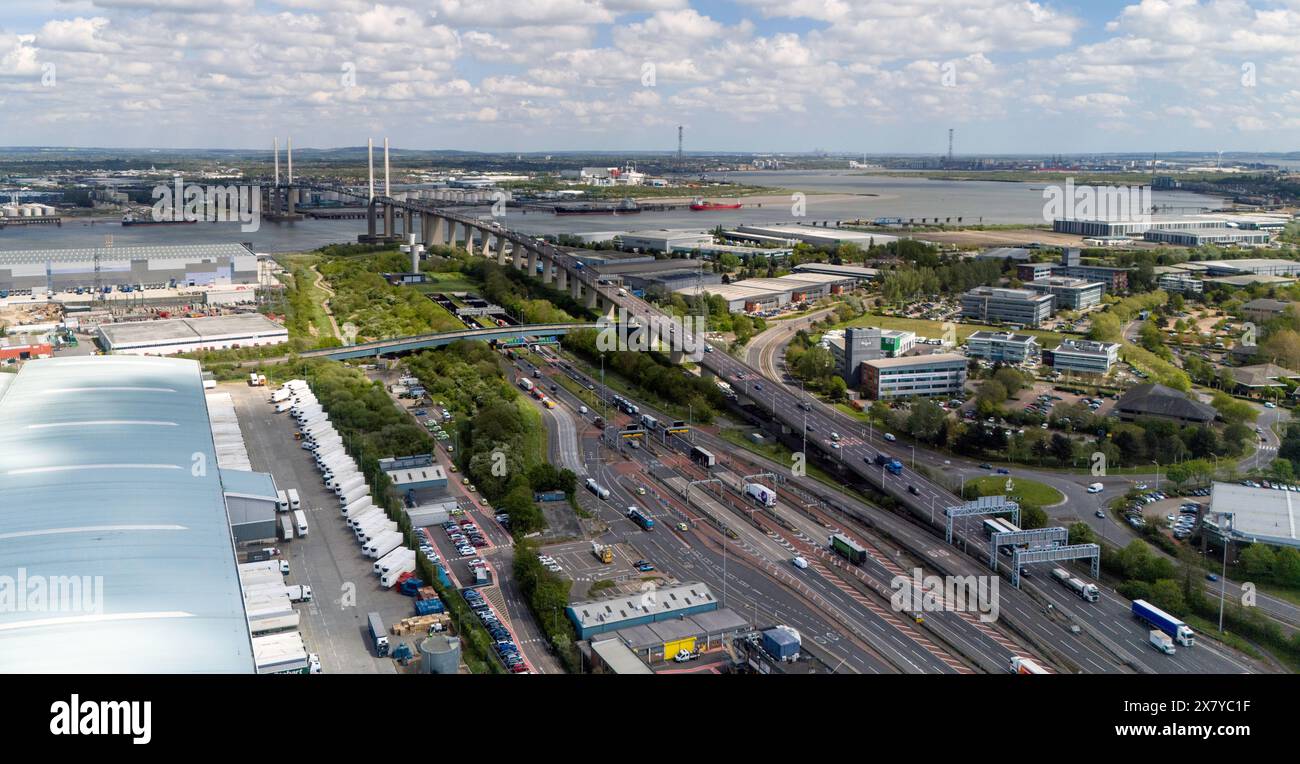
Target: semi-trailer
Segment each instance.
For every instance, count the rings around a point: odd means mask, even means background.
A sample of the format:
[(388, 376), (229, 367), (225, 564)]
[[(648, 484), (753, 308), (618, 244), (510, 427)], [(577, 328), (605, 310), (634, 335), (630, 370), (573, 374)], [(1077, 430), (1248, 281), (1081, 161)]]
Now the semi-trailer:
[(396, 521), (388, 520), (376, 527), (368, 528), (363, 530), (360, 541), (365, 545), (387, 533), (393, 532), (399, 530)]
[(273, 403), (278, 403), (288, 399), (291, 395), (291, 391), (284, 388), (271, 392), (270, 401)]
[(692, 462), (705, 467), (711, 467), (716, 465), (716, 458), (713, 453), (703, 448), (697, 446), (692, 448), (690, 455)]
[(1099, 598), (1099, 591), (1096, 585), (1071, 576), (1069, 572), (1061, 568), (1057, 568), (1052, 571), (1052, 577), (1086, 601), (1095, 603)]
[(293, 511), (292, 515), (294, 519), (295, 529), (296, 534), (301, 537), (306, 537), (309, 531), (307, 519), (304, 511), (300, 509)]
[(359, 474), (354, 474), (346, 477), (340, 477), (333, 489), (337, 496), (342, 496), (358, 486), (365, 486), (365, 477)]
[(354, 518), (358, 518), (372, 510), (378, 508), (374, 506), (372, 496), (368, 494), (343, 508), (342, 512), (350, 523)]
[(385, 588), (389, 588), (395, 585), (403, 574), (414, 572), (416, 564), (415, 557), (405, 558), (393, 569), (383, 574), (380, 580), (381, 585)]
[(287, 491), (280, 489), (277, 492), (277, 504), (276, 508), (278, 512), (284, 512), (289, 510), (289, 501)]
[[(364, 482), (364, 478), (358, 471), (346, 465), (341, 465), (338, 470), (331, 472), (330, 476), (324, 479), (325, 484), (330, 490), (335, 491), (337, 495), (340, 488), (355, 480), (360, 480)], [(353, 486), (347, 486), (348, 489), (355, 486), (355, 482)]]
[(1135, 618), (1167, 634), (1180, 644), (1187, 647), (1193, 646), (1195, 642), (1194, 631), (1183, 622), (1141, 599), (1133, 601), (1131, 611)]
[(829, 537), (830, 544), (833, 551), (853, 563), (859, 565), (866, 561), (867, 553), (864, 548), (845, 535), (837, 533)]
[(366, 544), (363, 548), (363, 552), (369, 557), (376, 559), (387, 553), (402, 543), (402, 534), (397, 531), (390, 531), (380, 535)]
[(409, 554), (414, 557), (414, 551), (404, 546), (399, 546), (374, 562), (372, 569), (374, 573), (380, 575), (388, 570), (401, 558)]
[(1009, 662), (1009, 672), (1017, 674), (1048, 674), (1049, 672), (1033, 660), (1025, 657), (1013, 656)]
[(604, 501), (609, 498), (610, 494), (609, 490), (601, 486), (593, 479), (589, 478), (586, 482), (587, 489)]
[(356, 486), (340, 497), (340, 505), (345, 506), (369, 493), (369, 487), (363, 482)]
[(533, 381), (525, 377), (521, 377), (516, 380), (519, 387), (528, 392), (532, 391), (534, 387)]
[(287, 492), (290, 508), (294, 510), (298, 509), (302, 506), (298, 492), (295, 488), (289, 488)]
[(280, 539), (283, 541), (289, 541), (293, 540), (294, 536), (292, 520), (290, 516), (286, 514), (280, 516)]
[(776, 504), (777, 496), (775, 491), (763, 485), (755, 483), (747, 483), (745, 486), (745, 493), (748, 498), (766, 507), (774, 507)]
[(356, 536), (363, 544), (376, 536), (379, 530), (386, 527), (388, 523), (392, 522), (381, 509), (361, 519), (351, 526)]
[(378, 657), (384, 657), (388, 655), (389, 646), (385, 628), (379, 614), (375, 612), (370, 612), (367, 616), (369, 631), (374, 649)]

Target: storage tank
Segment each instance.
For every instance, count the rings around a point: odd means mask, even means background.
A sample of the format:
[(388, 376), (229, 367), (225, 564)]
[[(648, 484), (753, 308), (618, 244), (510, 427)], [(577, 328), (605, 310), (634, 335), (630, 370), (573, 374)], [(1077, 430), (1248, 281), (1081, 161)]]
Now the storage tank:
[(419, 645), (419, 650), (421, 657), (421, 673), (432, 674), (458, 674), (461, 650), (459, 637), (436, 635), (425, 638)]
[(0, 215), (7, 217), (17, 217), (19, 214), (19, 208), (15, 205), (6, 205), (0, 208)]

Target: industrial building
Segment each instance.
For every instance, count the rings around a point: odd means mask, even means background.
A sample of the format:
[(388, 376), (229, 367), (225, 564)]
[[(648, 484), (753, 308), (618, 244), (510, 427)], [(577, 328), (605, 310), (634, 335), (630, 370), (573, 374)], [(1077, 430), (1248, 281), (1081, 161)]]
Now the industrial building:
[(1174, 216), (1151, 215), (1132, 220), (1074, 219), (1073, 218), (1053, 220), (1053, 231), (1093, 237), (1110, 237), (1142, 235), (1149, 231), (1187, 231), (1224, 229), (1229, 226), (1229, 217), (1208, 215)]
[(0, 374), (0, 539), (0, 574), (81, 585), (75, 595), (61, 598), (53, 611), (0, 610), (0, 673), (253, 673), (255, 660), (229, 521), (227, 490), (239, 490), (217, 466), (199, 364), (190, 360), (107, 356), (31, 360), (15, 374)]
[(647, 230), (627, 232), (618, 236), (617, 240), (621, 248), (628, 251), (651, 252), (691, 251), (713, 243), (713, 235), (703, 231), (662, 230)]
[(1213, 277), (1255, 275), (1260, 276), (1293, 277), (1300, 273), (1300, 262), (1289, 260), (1261, 258), (1208, 261), (1204, 262), (1208, 274)]
[(966, 381), (968, 358), (955, 352), (865, 361), (860, 367), (862, 392), (869, 398), (877, 400), (888, 400), (918, 396), (951, 396), (962, 392)]
[(976, 331), (966, 338), (966, 347), (968, 356), (980, 358), (993, 362), (1016, 364), (1022, 363), (1039, 355), (1038, 339), (1032, 335), (985, 331)]
[(396, 490), (403, 493), (409, 490), (444, 489), (449, 485), (445, 469), (436, 462), (432, 453), (410, 456), (379, 459), (378, 465), (380, 470), (385, 473)]
[(117, 354), (148, 355), (164, 355), (231, 348), (282, 344), (289, 341), (287, 328), (256, 313), (186, 319), (177, 319), (146, 321), (101, 325), (98, 330), (98, 342), (105, 352)]
[(1081, 311), (1100, 305), (1104, 287), (1101, 282), (1090, 282), (1083, 279), (1060, 276), (1053, 276), (1035, 280), (1026, 284), (1025, 287), (1041, 294), (1050, 294), (1054, 299), (1054, 311), (1068, 310)]
[(585, 640), (595, 635), (641, 625), (677, 620), (700, 613), (718, 610), (718, 604), (710, 589), (702, 583), (686, 583), (675, 586), (659, 588), (653, 591), (606, 599), (575, 603), (566, 607), (566, 614), (573, 623), (579, 639)]
[(985, 322), (999, 322), (1029, 327), (1035, 327), (1052, 315), (1055, 298), (1050, 294), (1039, 294), (1030, 290), (980, 286), (963, 294), (961, 298), (961, 318)]
[[(670, 660), (681, 651), (694, 652), (721, 647), (732, 637), (751, 628), (743, 617), (729, 608), (716, 608), (711, 610), (619, 628), (609, 636), (615, 638), (641, 661), (648, 664)], [(607, 654), (617, 659), (617, 653), (611, 649)], [(662, 596), (664, 589), (658, 589), (654, 595)], [(639, 600), (643, 595), (639, 594), (634, 597)]]
[(833, 294), (840, 294), (854, 286), (858, 282), (854, 277), (819, 273), (797, 272), (777, 278), (757, 278), (703, 288), (692, 286), (673, 290), (677, 293), (692, 297), (702, 292), (722, 297), (728, 304), (729, 311), (734, 313), (743, 312), (750, 313), (775, 309), (789, 304), (818, 299)]
[[(1252, 487), (1231, 483), (1215, 482), (1212, 486), (1209, 512), (1204, 522), (1222, 535), (1221, 525), (1225, 526), (1228, 535), (1232, 540), (1300, 548), (1300, 495), (1290, 491)], [(1219, 523), (1217, 513), (1231, 513), (1226, 523)]]
[(1244, 318), (1250, 321), (1261, 323), (1277, 318), (1285, 314), (1292, 304), (1291, 302), (1267, 298), (1257, 298), (1245, 303), (1241, 307), (1241, 311)]
[(824, 334), (820, 343), (829, 350), (840, 374), (852, 388), (860, 382), (860, 364), (867, 360), (898, 357), (907, 353), (916, 345), (917, 338), (914, 332), (899, 330), (888, 330), (872, 327), (851, 327), (844, 330), (830, 330)]
[(878, 278), (880, 271), (877, 269), (858, 266), (844, 265), (837, 265), (826, 263), (802, 263), (795, 266), (793, 270), (797, 273), (813, 273), (834, 275), (854, 278), (864, 283)]
[(1269, 232), (1261, 230), (1244, 230), (1232, 228), (1197, 230), (1149, 230), (1142, 235), (1145, 241), (1181, 246), (1196, 247), (1208, 245), (1217, 245), (1256, 246), (1269, 244), (1273, 237)]
[(853, 231), (836, 228), (799, 225), (744, 225), (736, 227), (734, 234), (737, 238), (754, 237), (763, 237), (755, 240), (761, 243), (771, 241), (802, 242), (815, 247), (833, 249), (842, 243), (854, 243), (865, 249), (898, 241), (900, 237), (886, 234)]
[(258, 283), (258, 256), (240, 243), (217, 244), (115, 247), (67, 249), (0, 251), (0, 290), (11, 292), (30, 289), (57, 291), (135, 286), (160, 287), (220, 286)]
[(1054, 350), (1044, 350), (1042, 355), (1043, 363), (1059, 371), (1090, 374), (1106, 374), (1118, 360), (1118, 353), (1120, 346), (1116, 343), (1110, 343), (1082, 340), (1063, 340)]

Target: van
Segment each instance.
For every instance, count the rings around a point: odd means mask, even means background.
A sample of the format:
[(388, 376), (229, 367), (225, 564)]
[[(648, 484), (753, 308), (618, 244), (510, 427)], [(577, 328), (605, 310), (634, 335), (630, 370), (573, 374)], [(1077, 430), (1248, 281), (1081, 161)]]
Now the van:
[(797, 556), (792, 559), (792, 563), (796, 568), (803, 569), (808, 569), (808, 563), (806, 559), (801, 556)]
[(308, 534), (308, 523), (304, 512), (301, 509), (293, 511), (293, 515), (296, 533), (300, 537), (306, 537)]
[(1094, 493), (1101, 493), (1104, 489), (1103, 484), (1098, 482), (1088, 485), (1088, 493), (1096, 494)]
[(299, 495), (296, 489), (290, 488), (287, 492), (290, 509), (295, 510), (300, 509), (300, 500)]

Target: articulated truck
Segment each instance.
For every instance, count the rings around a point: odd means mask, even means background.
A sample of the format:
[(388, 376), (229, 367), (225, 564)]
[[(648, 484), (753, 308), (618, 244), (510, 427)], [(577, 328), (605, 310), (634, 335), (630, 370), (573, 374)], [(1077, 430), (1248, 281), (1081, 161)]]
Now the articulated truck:
[(383, 623), (378, 613), (372, 612), (367, 614), (367, 620), (370, 634), (375, 652), (378, 657), (384, 657), (388, 655), (389, 645)]
[(1029, 658), (1015, 656), (1010, 659), (1009, 666), (1010, 673), (1021, 674), (1048, 674), (1049, 672), (1033, 660)]
[(1171, 637), (1180, 644), (1187, 647), (1193, 646), (1195, 642), (1195, 636), (1193, 630), (1180, 620), (1168, 614), (1145, 601), (1140, 599), (1133, 601), (1131, 611), (1134, 617), (1151, 627), (1158, 629)]
[(1176, 650), (1173, 640), (1169, 635), (1158, 629), (1153, 629), (1149, 631), (1148, 638), (1149, 643), (1158, 650), (1166, 654), (1171, 655), (1175, 654)]
[(749, 498), (765, 507), (775, 507), (777, 500), (777, 495), (775, 491), (763, 485), (755, 483), (747, 483), (745, 486), (745, 493)]
[(1067, 570), (1060, 568), (1054, 568), (1051, 576), (1086, 601), (1095, 603), (1099, 598), (1099, 590), (1095, 584), (1085, 582), (1078, 578), (1072, 577)]

